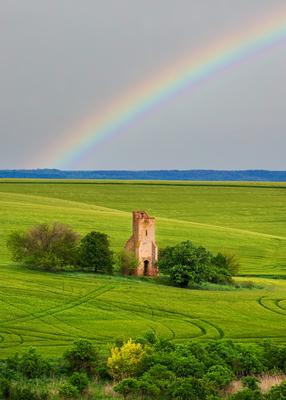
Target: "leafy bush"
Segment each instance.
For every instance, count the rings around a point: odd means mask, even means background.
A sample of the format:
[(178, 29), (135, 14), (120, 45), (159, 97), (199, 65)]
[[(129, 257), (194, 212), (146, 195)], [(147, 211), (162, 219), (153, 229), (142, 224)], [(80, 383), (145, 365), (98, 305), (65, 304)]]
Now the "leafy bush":
[(5, 377), (0, 375), (0, 398), (7, 399), (5, 398), (9, 398), (10, 392), (11, 380)]
[(19, 370), (23, 375), (29, 379), (33, 378), (37, 378), (42, 376), (48, 373), (50, 367), (46, 360), (40, 355), (38, 354), (36, 349), (35, 348), (31, 348), (21, 356), (19, 360)]
[(94, 369), (95, 369), (98, 357), (95, 348), (91, 342), (85, 339), (80, 339), (75, 341), (71, 349), (67, 350), (64, 354), (64, 359), (67, 361), (68, 367), (71, 371), (83, 371), (89, 374), (93, 373)]
[(81, 240), (80, 245), (78, 251), (78, 264), (83, 270), (106, 274), (111, 274), (113, 267), (113, 254), (110, 248), (109, 241), (107, 235), (103, 233), (93, 231), (88, 234)]
[(50, 225), (48, 224), (40, 224), (35, 226), (24, 232), (15, 232), (11, 233), (8, 239), (7, 244), (12, 256), (13, 261), (22, 262), (27, 265), (34, 266), (49, 270), (53, 270), (60, 269), (68, 265), (74, 265), (76, 258), (76, 252), (79, 241), (79, 235), (73, 231), (69, 226), (56, 222)]
[(208, 391), (204, 385), (202, 381), (192, 377), (186, 378), (178, 378), (174, 383), (171, 392), (172, 399), (185, 400), (206, 400), (208, 395)]
[(214, 257), (208, 250), (201, 246), (196, 246), (190, 241), (186, 241), (171, 247), (170, 246), (160, 251), (158, 266), (162, 272), (170, 276), (170, 279), (173, 285), (185, 288), (191, 286), (204, 282), (223, 283), (231, 283), (232, 281), (231, 275), (235, 268), (235, 260), (234, 256), (227, 256), (220, 253)]
[(36, 349), (32, 347), (20, 356), (17, 354), (10, 358), (6, 359), (6, 367), (5, 374), (9, 379), (18, 378), (15, 374), (19, 374), (23, 377), (29, 379), (38, 378), (49, 374), (51, 370), (51, 367), (47, 361), (38, 353)]
[(229, 368), (222, 365), (215, 365), (211, 367), (210, 367), (206, 374), (204, 375), (204, 379), (212, 383), (217, 389), (221, 389), (227, 385), (234, 379), (234, 375), (230, 369)]
[[(263, 396), (259, 390), (252, 390), (248, 388), (246, 389), (244, 389), (230, 396), (229, 400), (263, 400)], [(282, 400), (282, 398), (279, 398), (279, 400)]]
[(244, 386), (252, 390), (257, 390), (259, 389), (258, 382), (259, 382), (257, 378), (254, 376), (245, 376), (247, 377), (243, 377), (242, 380)]
[(47, 400), (48, 398), (48, 393), (45, 387), (43, 386), (39, 387), (35, 382), (31, 381), (28, 381), (20, 380), (18, 381), (14, 381), (10, 383), (9, 393), (10, 394), (6, 397), (11, 400)]
[(170, 268), (169, 273), (171, 282), (176, 286), (183, 288), (187, 288), (189, 285), (189, 283), (194, 281), (194, 275), (190, 270), (188, 266), (177, 264)]
[(279, 400), (286, 399), (286, 382), (285, 382), (278, 386), (274, 386), (266, 396), (265, 394), (265, 400)]
[(107, 365), (109, 369), (111, 375), (116, 379), (121, 379), (134, 376), (139, 372), (141, 367), (142, 367), (144, 358), (146, 354), (144, 347), (141, 343), (137, 343), (130, 339), (120, 347), (113, 347), (111, 350), (111, 354), (107, 361)]
[(157, 385), (153, 382), (151, 382), (147, 379), (145, 379), (143, 378), (138, 381), (139, 385), (138, 391), (140, 395), (144, 398), (150, 399), (154, 397), (155, 395), (156, 399), (159, 394), (160, 394), (160, 390)]
[(163, 272), (170, 273), (171, 269), (176, 266), (182, 266), (186, 267), (192, 280), (197, 283), (201, 283), (202, 281), (206, 280), (209, 274), (209, 270), (211, 265), (211, 261), (212, 255), (204, 248), (200, 246), (198, 247), (194, 245), (191, 241), (187, 241), (178, 244), (172, 247), (167, 247), (160, 251), (159, 264), (159, 269)]
[(119, 383), (113, 387), (114, 391), (122, 395), (125, 400), (129, 395), (130, 395), (138, 393), (139, 385), (138, 381), (134, 378), (125, 378)]
[(171, 370), (175, 372), (178, 377), (187, 377), (189, 376), (200, 377), (203, 375), (204, 371), (204, 365), (192, 355), (190, 354), (189, 354), (185, 356), (178, 354), (178, 352), (174, 352), (170, 354), (172, 355), (172, 361)]
[(152, 399), (155, 395), (156, 399), (159, 394), (160, 394), (160, 390), (157, 385), (145, 378), (140, 379), (130, 378), (125, 378), (118, 384), (113, 388), (115, 392), (120, 393), (125, 400), (129, 395), (135, 396), (139, 396), (145, 398)]
[(157, 389), (159, 389), (160, 393), (163, 394), (167, 395), (169, 393), (171, 386), (176, 378), (176, 377), (175, 373), (169, 370), (166, 366), (158, 364), (155, 364), (147, 371), (142, 376), (143, 380), (156, 385)]
[(81, 392), (85, 389), (86, 389), (89, 383), (89, 380), (87, 374), (83, 372), (74, 372), (69, 378), (68, 382), (77, 388), (79, 392)]
[(75, 386), (70, 383), (64, 383), (59, 389), (59, 395), (65, 399), (73, 399), (78, 398), (79, 394), (79, 390)]
[[(141, 336), (141, 342), (133, 340), (121, 341), (113, 348), (105, 366), (99, 363), (97, 354), (90, 341), (82, 339), (74, 343), (71, 349), (64, 353), (64, 360), (56, 360), (53, 368), (34, 349), (30, 349), (22, 355), (16, 355), (0, 362), (0, 398), (14, 400), (58, 400), (83, 398), (94, 395), (101, 398), (99, 392), (95, 395), (93, 385), (83, 394), (89, 383), (88, 373), (92, 377), (103, 368), (101, 375), (104, 379), (108, 377), (107, 369), (115, 380), (121, 380), (113, 389), (125, 398), (196, 400), (220, 400), (228, 383), (237, 377), (243, 377), (242, 381), (247, 387), (231, 396), (228, 400), (278, 400), (286, 398), (286, 383), (272, 388), (269, 393), (262, 395), (257, 386), (257, 381), (254, 374), (259, 374), (264, 371), (281, 371), (284, 367), (286, 346), (277, 343), (265, 342), (261, 344), (239, 344), (230, 340), (210, 341), (203, 342), (191, 341), (180, 344), (175, 344), (163, 338), (158, 338), (151, 330)], [(56, 370), (56, 375), (51, 373)]]

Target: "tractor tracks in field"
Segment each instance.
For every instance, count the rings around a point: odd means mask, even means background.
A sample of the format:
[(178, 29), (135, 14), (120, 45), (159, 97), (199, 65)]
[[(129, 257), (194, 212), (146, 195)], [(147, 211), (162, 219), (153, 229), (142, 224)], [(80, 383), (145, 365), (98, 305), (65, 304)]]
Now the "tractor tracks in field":
[[(220, 339), (224, 337), (224, 333), (222, 329), (215, 324), (187, 314), (175, 311), (171, 311), (160, 308), (155, 308), (145, 301), (145, 306), (139, 305), (131, 305), (126, 303), (109, 301), (98, 299), (96, 300), (97, 306), (114, 311), (114, 307), (122, 311), (135, 314), (149, 322), (158, 324), (169, 330), (171, 335), (169, 339), (173, 340), (176, 339), (193, 339), (205, 337), (209, 335), (209, 327), (214, 331), (210, 338), (216, 339)], [(189, 324), (198, 329), (198, 333), (193, 334), (178, 338), (174, 329), (160, 319), (160, 317)], [(149, 327), (154, 330), (153, 326)]]
[[(104, 285), (100, 287), (89, 292), (81, 297), (77, 297), (77, 298), (68, 302), (64, 303), (64, 305), (60, 305), (34, 313), (28, 312), (28, 315), (19, 317), (12, 320), (0, 321), (0, 326), (16, 322), (29, 322), (35, 319), (41, 319), (45, 317), (54, 315), (62, 312), (82, 305), (86, 303), (107, 291), (111, 290), (114, 286), (112, 285)], [(11, 306), (19, 309), (19, 310), (27, 313), (27, 311), (14, 304), (8, 302), (2, 299), (0, 299), (3, 302), (5, 302)], [(96, 294), (96, 296), (93, 295)]]
[[(34, 313), (30, 312), (19, 306), (8, 302), (7, 300), (0, 299), (3, 302), (27, 314), (10, 320), (0, 321), (0, 331), (5, 335), (17, 335), (16, 331), (28, 332), (25, 336), (37, 337), (40, 339), (65, 340), (73, 340), (81, 334), (81, 335), (90, 339), (95, 340), (93, 333), (85, 331), (57, 317), (56, 315), (67, 310), (78, 307), (92, 300), (106, 292), (113, 289), (114, 285), (106, 284), (89, 292), (82, 296), (60, 305)], [(34, 321), (36, 320), (40, 321), (43, 324), (47, 325), (55, 331), (53, 332), (46, 332), (32, 328), (26, 328), (23, 326), (13, 326), (13, 324), (21, 324)], [(66, 326), (68, 330), (64, 329), (57, 324), (45, 320), (50, 317), (55, 319), (62, 325)], [(0, 339), (0, 346), (5, 340), (5, 336), (3, 336), (3, 340)], [(19, 334), (22, 338), (18, 344), (24, 343), (23, 337)], [(71, 333), (71, 329), (76, 331), (76, 333)]]
[(276, 306), (281, 310), (284, 311), (286, 317), (286, 308), (282, 307), (280, 303), (283, 301), (285, 301), (286, 299), (277, 299), (275, 302)]
[[(281, 315), (285, 317), (286, 317), (286, 309), (283, 308), (280, 304), (281, 302), (286, 300), (286, 299), (270, 299), (265, 296), (262, 296), (256, 300), (259, 305), (268, 311), (272, 312), (273, 313)], [(265, 304), (265, 301), (270, 302), (270, 305)], [(276, 307), (277, 309), (274, 308)]]
[[(115, 285), (108, 283), (101, 286), (82, 295), (78, 295), (69, 301), (63, 302), (59, 305), (36, 312), (32, 312), (17, 304), (13, 303), (7, 299), (4, 293), (0, 301), (16, 309), (24, 314), (10, 320), (0, 321), (0, 347), (8, 346), (12, 343), (17, 346), (31, 341), (36, 341), (39, 346), (50, 346), (46, 342), (50, 342), (60, 345), (71, 342), (76, 338), (80, 336), (99, 343), (107, 343), (112, 337), (107, 335), (95, 337), (95, 333), (84, 330), (61, 318), (60, 314), (66, 311), (74, 309), (90, 302), (89, 307), (95, 307), (105, 311), (116, 312), (116, 310), (127, 313), (126, 320), (132, 321), (132, 315), (145, 322), (145, 325), (155, 332), (157, 329), (166, 333), (166, 337), (170, 340), (205, 339), (222, 339), (224, 336), (224, 331), (214, 323), (193, 315), (178, 311), (167, 310), (162, 307), (157, 307), (150, 303), (144, 299), (140, 299), (140, 304), (137, 304), (105, 298), (100, 298), (100, 296), (115, 288)], [(34, 321), (39, 321), (41, 325), (30, 326), (28, 325)], [(124, 314), (118, 317), (124, 321)], [(44, 324), (49, 330), (42, 329)], [(50, 316), (54, 320), (49, 320)]]

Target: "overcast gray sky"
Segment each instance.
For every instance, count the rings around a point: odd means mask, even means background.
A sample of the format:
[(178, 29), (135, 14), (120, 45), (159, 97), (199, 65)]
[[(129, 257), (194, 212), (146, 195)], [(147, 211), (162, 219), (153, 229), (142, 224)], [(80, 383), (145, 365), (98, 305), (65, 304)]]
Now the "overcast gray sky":
[[(57, 145), (57, 140), (79, 121), (91, 115), (132, 86), (172, 64), (183, 55), (208, 46), (217, 40), (247, 27), (279, 9), (286, 11), (286, 0), (71, 0), (0, 0), (0, 168), (54, 167), (47, 160), (46, 148)], [(109, 140), (91, 148), (81, 159), (66, 165), (66, 169), (251, 169), (286, 169), (285, 157), (286, 141), (286, 41), (277, 45), (212, 79), (171, 99)]]

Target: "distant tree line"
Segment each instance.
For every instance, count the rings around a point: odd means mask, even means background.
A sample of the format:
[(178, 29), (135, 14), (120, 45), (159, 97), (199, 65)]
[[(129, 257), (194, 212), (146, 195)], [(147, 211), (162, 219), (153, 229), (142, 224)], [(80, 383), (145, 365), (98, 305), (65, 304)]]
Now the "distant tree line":
[[(286, 372), (286, 346), (268, 341), (258, 344), (242, 344), (227, 340), (198, 342), (189, 340), (182, 343), (174, 343), (156, 335), (152, 330), (139, 337), (126, 340), (118, 340), (111, 348), (108, 356), (101, 354), (89, 340), (79, 339), (57, 359), (46, 359), (34, 348), (0, 361), (0, 398), (6, 400), (54, 400), (77, 399), (105, 399), (115, 398), (112, 394), (105, 396), (100, 389), (107, 385), (115, 391), (121, 399), (186, 400), (281, 400), (286, 398), (286, 382), (269, 388), (266, 393), (261, 391), (260, 382), (262, 375), (278, 375)], [(229, 393), (229, 384), (234, 381), (239, 381), (241, 385), (233, 394)]]
[(84, 171), (82, 170), (64, 171), (56, 169), (35, 169), (33, 170), (0, 170), (0, 178), (4, 178), (57, 179), (109, 179), (132, 180), (162, 180), (217, 181), (247, 181), (251, 182), (255, 181), (262, 182), (286, 182), (286, 171), (254, 170), (154, 170), (144, 171), (106, 170)]

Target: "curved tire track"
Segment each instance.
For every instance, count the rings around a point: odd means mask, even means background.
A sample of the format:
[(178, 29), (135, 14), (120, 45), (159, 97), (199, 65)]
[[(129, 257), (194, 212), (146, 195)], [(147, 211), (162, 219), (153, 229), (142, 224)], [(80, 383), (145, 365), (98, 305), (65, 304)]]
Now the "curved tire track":
[[(273, 313), (275, 313), (286, 317), (286, 313), (284, 312), (280, 312), (283, 310), (286, 311), (280, 307), (281, 311), (277, 310), (275, 310), (272, 308), (264, 304), (263, 303), (263, 299), (266, 299), (266, 296), (262, 296), (256, 300), (259, 305), (265, 309)], [(267, 299), (273, 302), (273, 304), (277, 306), (276, 301), (271, 299)], [(277, 301), (281, 301), (283, 300), (279, 300)], [(279, 306), (278, 307), (279, 309)]]
[[(70, 340), (74, 340), (78, 335), (70, 333), (70, 327), (86, 337), (86, 332), (84, 332), (79, 328), (75, 327), (68, 323), (55, 316), (56, 314), (81, 305), (112, 289), (114, 285), (107, 284), (100, 287), (92, 291), (81, 297), (68, 302), (61, 306), (57, 306), (51, 309), (45, 310), (35, 313), (28, 312), (28, 315), (16, 318), (12, 320), (7, 321), (1, 321), (0, 326), (4, 327), (11, 330), (10, 334), (17, 335), (14, 331), (23, 331), (43, 333), (34, 329), (30, 329), (19, 327), (13, 327), (13, 324), (16, 323), (29, 322), (34, 320), (38, 320), (54, 329), (59, 330), (63, 332), (63, 334), (57, 333), (53, 334), (58, 337), (60, 336)], [(50, 316), (56, 319), (61, 323), (69, 327), (69, 332), (60, 327), (45, 320), (44, 318)], [(1, 299), (1, 301), (23, 312), (27, 313), (27, 311), (19, 307), (14, 304), (8, 302)], [(24, 343), (23, 335), (19, 334), (20, 340), (20, 344)], [(46, 336), (46, 337), (52, 334), (43, 332)], [(5, 336), (2, 341), (0, 338), (0, 343), (5, 342)], [(96, 338), (92, 337), (87, 337), (94, 340)], [(88, 332), (89, 335), (92, 332)], [(7, 335), (9, 332), (6, 331)], [(96, 296), (92, 295), (96, 294)]]

